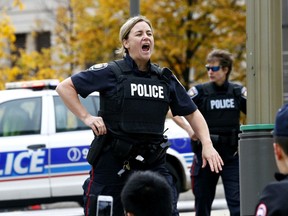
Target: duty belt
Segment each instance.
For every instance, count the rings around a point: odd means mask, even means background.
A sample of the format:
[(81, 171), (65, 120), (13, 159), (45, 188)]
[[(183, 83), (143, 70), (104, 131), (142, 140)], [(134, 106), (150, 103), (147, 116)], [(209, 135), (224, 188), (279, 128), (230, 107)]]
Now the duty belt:
[(238, 134), (232, 135), (222, 135), (212, 134), (210, 135), (212, 143), (215, 145), (219, 144), (222, 145), (229, 145), (233, 146), (238, 145), (238, 139), (239, 141)]
[(162, 140), (157, 143), (143, 144), (132, 144), (125, 142), (121, 142), (121, 140), (120, 139), (115, 142), (113, 149), (114, 155), (119, 158), (124, 160), (123, 164), (123, 168), (117, 173), (120, 177), (125, 171), (130, 170), (130, 164), (131, 160), (135, 160), (146, 164), (152, 164), (155, 162), (165, 154), (167, 149), (171, 145), (166, 136), (164, 136)]

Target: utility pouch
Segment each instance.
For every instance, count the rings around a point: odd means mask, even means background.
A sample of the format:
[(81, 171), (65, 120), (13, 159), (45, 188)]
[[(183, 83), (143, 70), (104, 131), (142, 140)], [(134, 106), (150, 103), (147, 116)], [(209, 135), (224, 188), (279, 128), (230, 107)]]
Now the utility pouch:
[(230, 136), (228, 136), (229, 140), (228, 141), (230, 146), (237, 147), (238, 147), (239, 133), (239, 131), (235, 129), (234, 128), (231, 132)]
[(235, 130), (234, 132), (233, 130), (231, 141), (231, 145), (233, 146), (237, 146), (238, 148), (238, 143), (240, 138), (239, 137), (239, 132)]
[(171, 144), (168, 140), (166, 136), (164, 136), (163, 141), (160, 145), (160, 143), (157, 145), (153, 144), (149, 145), (149, 150), (148, 150), (146, 155), (144, 155), (144, 159), (146, 164), (152, 164), (164, 156), (165, 156), (167, 150), (171, 145)]
[(228, 135), (224, 135), (219, 137), (219, 143), (220, 143), (224, 145), (235, 147), (239, 147), (238, 146), (239, 137), (237, 132), (234, 132)]
[(192, 151), (195, 153), (199, 151), (200, 151), (202, 146), (201, 147), (201, 142), (198, 140), (192, 140), (191, 138), (191, 143)]
[(122, 159), (126, 159), (130, 154), (132, 150), (133, 146), (133, 144), (130, 144), (128, 141), (120, 139), (117, 139), (113, 141), (112, 147), (113, 151), (113, 155), (117, 158)]
[(211, 133), (210, 138), (214, 146), (219, 144), (219, 135), (212, 134)]
[[(202, 150), (202, 145), (200, 140), (191, 140), (192, 151), (195, 153), (196, 153)], [(210, 138), (213, 144), (213, 146), (217, 146), (220, 142), (220, 136), (215, 134), (210, 134)]]
[(87, 160), (90, 165), (95, 165), (105, 144), (106, 139), (107, 135), (103, 135), (97, 136), (94, 134), (95, 135), (93, 141), (91, 143), (87, 156)]

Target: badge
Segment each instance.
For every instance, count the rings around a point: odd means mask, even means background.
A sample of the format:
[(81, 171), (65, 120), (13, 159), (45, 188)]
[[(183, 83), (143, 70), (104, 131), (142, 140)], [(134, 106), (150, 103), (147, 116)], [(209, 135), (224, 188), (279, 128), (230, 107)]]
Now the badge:
[(98, 70), (106, 68), (108, 65), (108, 63), (98, 63), (100, 64), (96, 64), (90, 67), (88, 70)]
[(197, 95), (198, 95), (198, 89), (197, 91), (196, 87), (193, 87), (188, 90), (188, 95), (193, 98), (194, 97)]
[(247, 88), (245, 87), (243, 87), (241, 91), (242, 97), (246, 98), (247, 96)]
[(267, 208), (265, 204), (263, 203), (261, 203), (258, 207), (257, 209), (256, 216), (266, 216), (267, 214)]

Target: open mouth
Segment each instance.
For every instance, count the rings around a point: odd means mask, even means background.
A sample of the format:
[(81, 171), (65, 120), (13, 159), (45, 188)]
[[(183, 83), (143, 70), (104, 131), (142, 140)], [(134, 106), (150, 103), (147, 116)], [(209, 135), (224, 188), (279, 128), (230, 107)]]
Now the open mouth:
[(145, 51), (149, 51), (150, 49), (150, 45), (149, 44), (145, 44), (142, 46), (142, 50)]

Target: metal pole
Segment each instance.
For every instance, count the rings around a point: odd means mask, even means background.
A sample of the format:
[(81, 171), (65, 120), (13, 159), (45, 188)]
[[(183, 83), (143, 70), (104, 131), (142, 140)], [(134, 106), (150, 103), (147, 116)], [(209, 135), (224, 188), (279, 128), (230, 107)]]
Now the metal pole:
[(140, 14), (140, 0), (130, 0), (130, 15), (131, 17), (136, 16)]
[(282, 43), (282, 1), (268, 0), (246, 0), (247, 10), (247, 61), (247, 87), (248, 91), (247, 102), (247, 120), (248, 124), (261, 124), (274, 123), (275, 114), (279, 108), (283, 103), (283, 78)]

